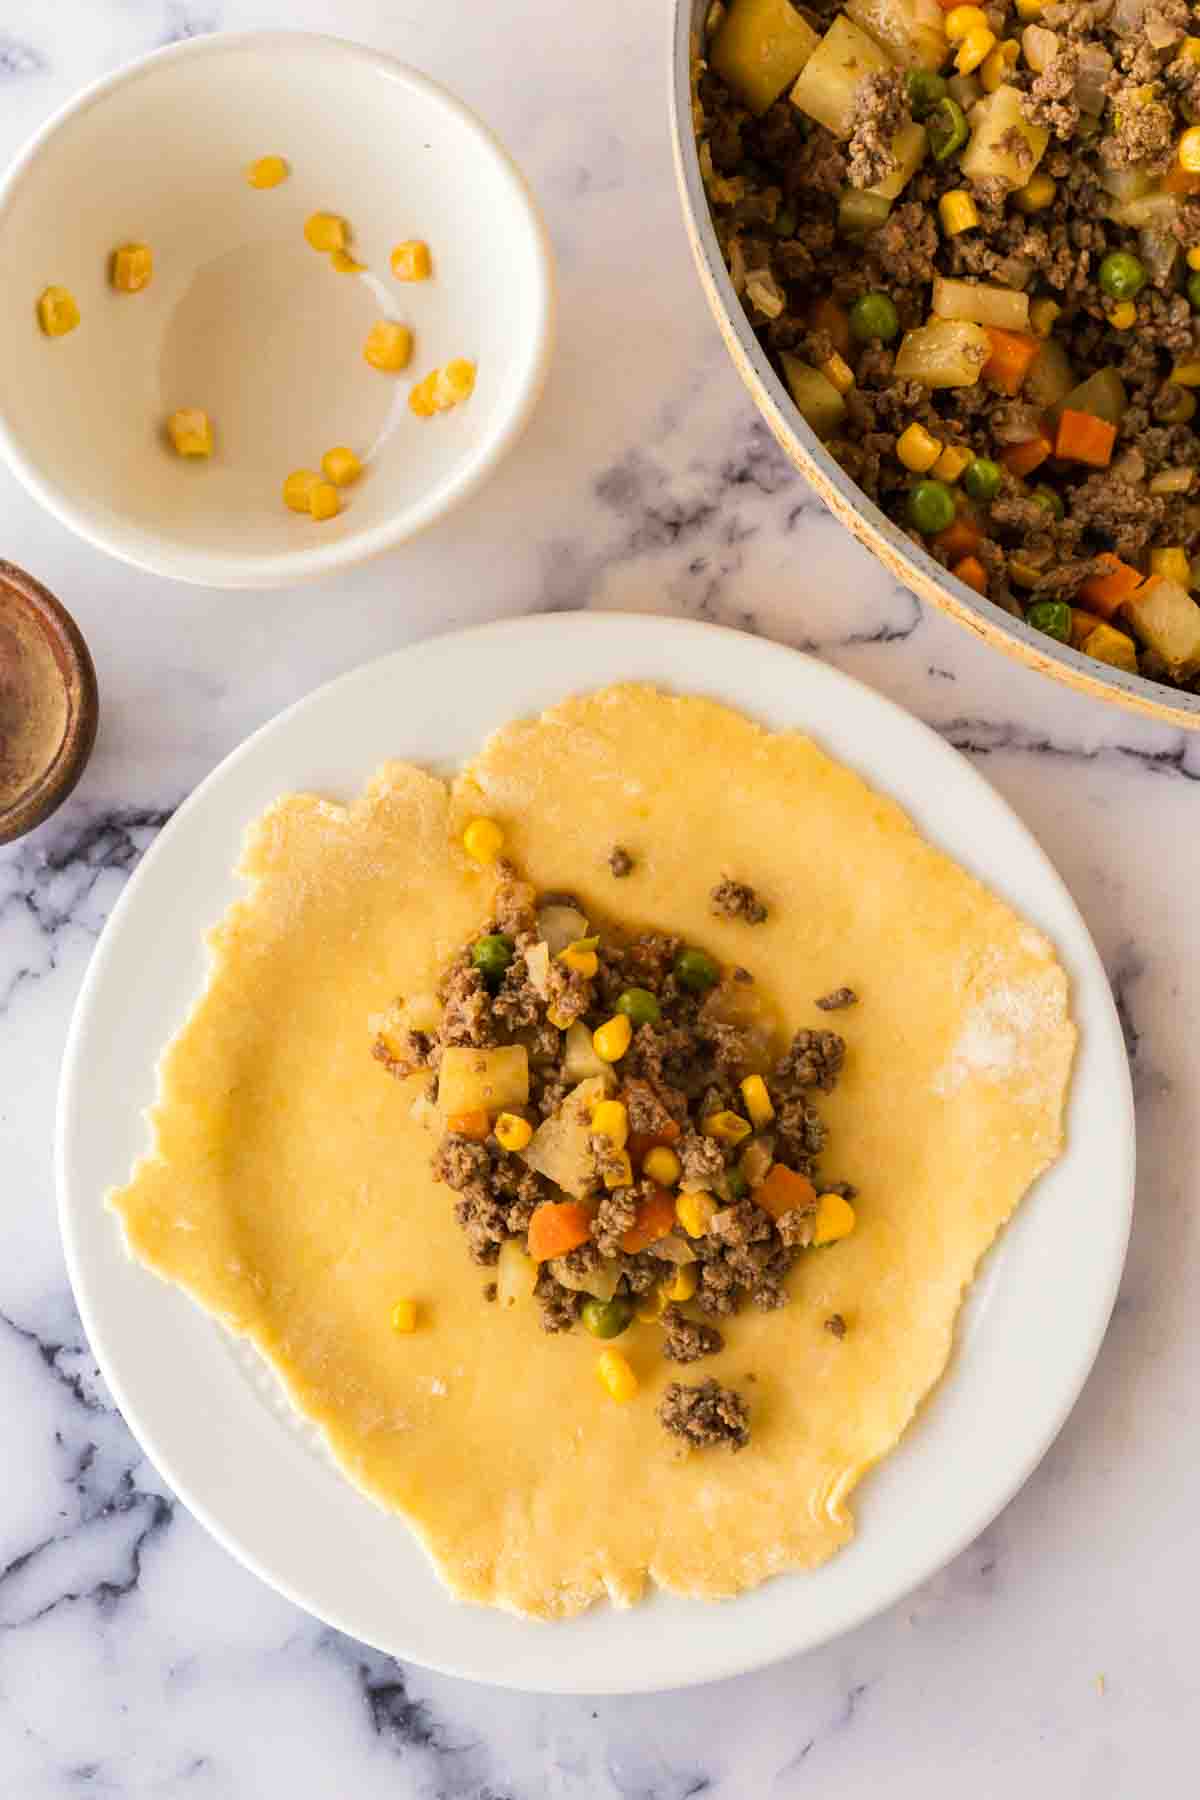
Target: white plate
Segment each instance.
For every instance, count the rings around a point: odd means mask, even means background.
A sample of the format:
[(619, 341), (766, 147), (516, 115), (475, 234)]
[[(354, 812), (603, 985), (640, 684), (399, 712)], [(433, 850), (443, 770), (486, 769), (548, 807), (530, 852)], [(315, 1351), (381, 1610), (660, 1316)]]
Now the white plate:
[[(58, 1159), (61, 1223), (72, 1281), (89, 1340), (127, 1421), (176, 1493), (233, 1554), (275, 1587), (326, 1621), (403, 1659), (508, 1687), (561, 1692), (627, 1692), (685, 1685), (745, 1671), (820, 1643), (876, 1613), (936, 1571), (985, 1527), (1028, 1477), (1064, 1422), (1097, 1353), (1117, 1289), (1131, 1218), (1134, 1148), (1131, 1090), (1119, 1025), (1099, 957), (1069, 894), (1031, 835), (964, 758), (888, 701), (827, 666), (760, 639), (696, 624), (616, 614), (531, 617), (432, 641), (383, 659), (322, 689), (255, 734), (201, 785), (158, 839), (117, 906), (91, 962), (68, 1041), (60, 1093)], [(449, 771), (506, 719), (541, 709), (571, 690), (636, 677), (727, 700), (775, 727), (800, 727), (906, 807), (926, 833), (1051, 936), (1070, 975), (1082, 1042), (1070, 1100), (1070, 1150), (1027, 1200), (989, 1259), (961, 1319), (952, 1369), (900, 1446), (855, 1492), (858, 1537), (817, 1573), (785, 1577), (719, 1606), (657, 1596), (632, 1612), (600, 1607), (566, 1625), (537, 1624), (450, 1600), (403, 1522), (375, 1508), (337, 1473), (210, 1320), (180, 1294), (129, 1260), (103, 1198), (146, 1142), (140, 1109), (152, 1099), (156, 1056), (183, 1019), (205, 975), (201, 936), (241, 890), (231, 875), (245, 825), (283, 791), (309, 788), (348, 800), (382, 759), (399, 756)]]

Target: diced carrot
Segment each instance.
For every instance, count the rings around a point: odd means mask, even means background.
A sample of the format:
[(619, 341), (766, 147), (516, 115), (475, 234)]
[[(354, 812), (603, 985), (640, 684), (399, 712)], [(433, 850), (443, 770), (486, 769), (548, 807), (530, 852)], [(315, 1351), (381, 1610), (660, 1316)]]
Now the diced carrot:
[(969, 555), (979, 544), (982, 534), (974, 518), (964, 513), (931, 539), (932, 544), (953, 558)]
[(483, 1142), (489, 1135), (491, 1128), (490, 1116), (485, 1109), (476, 1109), (450, 1116), (447, 1122), (447, 1128), (450, 1133), (478, 1142)]
[(753, 1198), (756, 1204), (776, 1219), (797, 1208), (808, 1208), (816, 1205), (817, 1191), (810, 1180), (779, 1163), (774, 1163), (765, 1178), (753, 1191)]
[(562, 1203), (548, 1202), (539, 1205), (532, 1215), (528, 1229), (528, 1252), (533, 1261), (540, 1262), (563, 1255), (587, 1241), (590, 1235), (591, 1214), (581, 1203), (571, 1201)]
[(969, 554), (952, 566), (951, 573), (981, 594), (986, 596), (988, 589), (988, 581), (985, 569), (975, 556)]
[(1053, 443), (1044, 431), (1039, 431), (1038, 436), (1025, 442), (1009, 446), (999, 452), (999, 459), (1014, 477), (1021, 478), (1031, 473), (1043, 463), (1053, 452)]
[(1117, 433), (1116, 426), (1093, 414), (1065, 408), (1060, 415), (1054, 450), (1059, 458), (1083, 463), (1091, 467), (1104, 468), (1109, 465)]
[(653, 1148), (674, 1146), (681, 1134), (681, 1127), (675, 1121), (669, 1121), (659, 1132), (631, 1133), (627, 1141), (626, 1148), (633, 1164), (639, 1165)]
[(1189, 196), (1200, 193), (1200, 174), (1184, 169), (1177, 159), (1172, 162), (1171, 167), (1161, 181), (1161, 191), (1178, 196)]
[(817, 301), (811, 309), (810, 322), (811, 329), (824, 331), (830, 338), (836, 351), (844, 357), (848, 355), (851, 347), (851, 337), (848, 313), (828, 295)]
[(1144, 577), (1138, 570), (1122, 562), (1110, 551), (1101, 554), (1106, 567), (1104, 573), (1092, 576), (1079, 587), (1077, 598), (1085, 602), (1087, 607), (1104, 621), (1111, 619), (1124, 601), (1143, 583)]
[(1043, 347), (1042, 340), (1031, 334), (1010, 331), (992, 327), (984, 327), (991, 346), (991, 353), (982, 370), (982, 377), (1010, 397), (1018, 393), (1032, 363)]
[(674, 1195), (666, 1189), (654, 1187), (649, 1195), (638, 1203), (634, 1224), (624, 1233), (620, 1241), (622, 1250), (629, 1254), (637, 1254), (673, 1231), (676, 1217)]

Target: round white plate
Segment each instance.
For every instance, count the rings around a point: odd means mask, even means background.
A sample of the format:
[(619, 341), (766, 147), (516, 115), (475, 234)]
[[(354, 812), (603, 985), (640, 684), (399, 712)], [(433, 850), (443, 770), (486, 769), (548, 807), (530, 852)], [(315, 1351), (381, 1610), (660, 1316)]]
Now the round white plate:
[[(889, 702), (830, 667), (752, 636), (654, 617), (569, 614), (517, 620), (417, 645), (346, 676), (296, 705), (237, 749), (191, 796), (146, 857), (115, 910), (91, 962), (67, 1044), (60, 1094), (58, 1160), (61, 1223), (71, 1277), (89, 1341), (126, 1419), (168, 1482), (219, 1541), (261, 1577), (322, 1619), (403, 1659), (508, 1687), (559, 1692), (631, 1692), (692, 1684), (745, 1671), (815, 1645), (877, 1613), (941, 1567), (985, 1527), (1025, 1481), (1063, 1424), (1095, 1358), (1117, 1289), (1131, 1220), (1134, 1144), (1131, 1090), (1119, 1025), (1099, 956), (1067, 891), (1029, 832), (961, 755)], [(448, 772), (508, 718), (535, 712), (576, 689), (637, 677), (727, 700), (774, 727), (799, 727), (904, 805), (928, 835), (1050, 935), (1070, 975), (1081, 1046), (1070, 1099), (1069, 1150), (1026, 1200), (989, 1259), (960, 1320), (951, 1369), (900, 1446), (856, 1491), (857, 1538), (817, 1573), (779, 1578), (731, 1602), (712, 1605), (656, 1595), (631, 1612), (600, 1606), (574, 1622), (549, 1626), (452, 1601), (402, 1521), (377, 1509), (338, 1474), (215, 1324), (181, 1294), (129, 1260), (104, 1198), (147, 1142), (140, 1110), (153, 1099), (155, 1058), (183, 1020), (206, 974), (202, 937), (242, 888), (232, 875), (245, 825), (282, 792), (305, 788), (348, 800), (383, 759), (400, 756)]]

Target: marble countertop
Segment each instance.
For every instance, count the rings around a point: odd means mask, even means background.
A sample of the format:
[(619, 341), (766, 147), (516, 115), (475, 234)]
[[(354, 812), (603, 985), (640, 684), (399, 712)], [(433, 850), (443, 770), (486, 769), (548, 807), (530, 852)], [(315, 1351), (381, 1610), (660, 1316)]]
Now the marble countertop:
[[(1100, 1800), (1189, 1791), (1200, 1676), (1176, 1614), (1200, 1581), (1200, 1234), (1194, 1166), (1200, 1122), (1200, 965), (1193, 951), (1200, 872), (1200, 741), (1133, 719), (1037, 678), (922, 608), (842, 531), (776, 451), (730, 365), (694, 280), (675, 195), (666, 124), (667, 0), (618, 0), (586, 9), (537, 0), (133, 0), (7, 0), (0, 12), (0, 159), (86, 81), (161, 43), (214, 29), (283, 25), (336, 31), (394, 51), (456, 87), (507, 138), (547, 209), (561, 267), (562, 339), (544, 403), (524, 443), (478, 500), (399, 554), (314, 589), (240, 597), (170, 585), (126, 569), (70, 538), (0, 471), (0, 553), (41, 577), (75, 612), (98, 662), (104, 721), (92, 767), (67, 810), (0, 856), (0, 1391), (6, 1470), (0, 1489), (0, 1795), (29, 1800), (76, 1795), (478, 1800), (671, 1800), (836, 1794), (840, 1800), (938, 1800), (961, 1793)], [(105, 1395), (72, 1305), (55, 1223), (52, 1148), (57, 1061), (93, 942), (133, 866), (184, 795), (248, 732), (319, 682), (417, 637), (502, 615), (575, 608), (627, 609), (710, 618), (808, 648), (910, 707), (979, 764), (1040, 838), (1080, 902), (1111, 974), (1133, 1061), (1142, 1149), (1137, 1221), (1121, 1298), (1094, 1374), (1060, 1439), (1019, 1497), (944, 1573), (878, 1620), (816, 1654), (703, 1691), (620, 1702), (511, 1696), (405, 1667), (316, 1623), (245, 1574), (171, 1497)]]

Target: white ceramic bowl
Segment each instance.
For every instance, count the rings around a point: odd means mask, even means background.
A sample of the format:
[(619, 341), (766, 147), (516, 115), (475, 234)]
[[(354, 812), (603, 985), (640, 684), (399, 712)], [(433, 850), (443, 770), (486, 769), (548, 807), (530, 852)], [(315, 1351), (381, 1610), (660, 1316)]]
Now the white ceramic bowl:
[[(320, 575), (400, 543), (463, 499), (497, 463), (528, 421), (544, 380), (553, 336), (554, 286), (549, 242), (523, 177), (490, 133), (444, 89), (387, 56), (335, 38), (283, 31), (195, 38), (150, 56), (85, 91), (38, 134), (0, 184), (0, 444), (20, 479), (59, 519), (95, 545), (157, 574), (224, 587), (282, 586)], [(282, 479), (338, 443), (372, 455), (366, 477), (345, 493), (345, 511), (322, 524), (283, 508)], [(428, 421), (415, 418), (405, 403), (412, 382), (454, 356), (477, 362), (477, 388), (467, 405)], [(344, 215), (368, 277), (338, 273), (304, 241), (303, 222), (316, 209)], [(410, 323), (416, 340), (411, 367), (398, 376), (375, 372), (361, 355), (368, 328), (383, 314)], [(181, 407), (203, 407), (214, 418), (216, 451), (210, 461), (180, 459), (166, 446), (164, 419)], [(152, 246), (155, 278), (141, 294), (116, 294), (107, 278), (110, 252), (129, 240)], [(83, 316), (73, 333), (51, 340), (38, 329), (35, 301), (49, 283), (70, 288)], [(389, 272), (390, 248), (410, 237), (428, 241), (435, 265), (431, 282), (397, 283)], [(265, 192), (248, 185), (244, 167), (266, 153), (287, 158), (290, 179)]]

